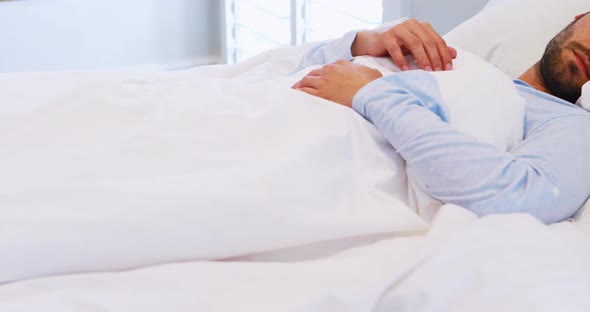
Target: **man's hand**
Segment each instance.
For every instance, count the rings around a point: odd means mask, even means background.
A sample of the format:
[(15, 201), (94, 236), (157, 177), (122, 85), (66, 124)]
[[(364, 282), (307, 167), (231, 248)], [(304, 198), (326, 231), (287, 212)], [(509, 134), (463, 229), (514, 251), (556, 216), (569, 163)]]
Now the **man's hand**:
[(376, 56), (391, 56), (395, 64), (402, 70), (409, 70), (409, 66), (405, 59), (404, 55), (412, 55), (420, 68), (428, 71), (437, 70), (452, 70), (452, 61), (457, 55), (457, 51), (453, 48), (448, 46), (444, 40), (433, 28), (429, 23), (421, 23), (414, 19), (410, 19), (406, 21), (381, 32), (375, 31), (362, 31), (358, 33), (352, 45), (351, 50), (353, 56), (365, 55)]
[(331, 64), (326, 65), (319, 69), (312, 71), (301, 80), (291, 87), (313, 95), (350, 107), (352, 106), (352, 99), (359, 90), (367, 84), (376, 79), (382, 77), (381, 73), (377, 70), (361, 65), (342, 60)]

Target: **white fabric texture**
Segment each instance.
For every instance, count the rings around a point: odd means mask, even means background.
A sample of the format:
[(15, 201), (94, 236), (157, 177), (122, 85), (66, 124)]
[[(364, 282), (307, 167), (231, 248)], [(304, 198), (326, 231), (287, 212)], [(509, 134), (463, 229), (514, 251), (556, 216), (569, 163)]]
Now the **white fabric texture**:
[[(62, 73), (0, 75), (0, 103), (4, 103), (0, 124), (11, 130), (1, 133), (0, 176), (0, 282), (67, 273), (126, 269), (178, 261), (220, 259), (338, 239), (389, 233), (422, 232), (427, 229), (425, 222), (404, 203), (407, 190), (402, 160), (370, 124), (351, 110), (291, 89), (293, 78), (261, 81), (276, 73), (259, 68), (243, 79), (210, 78), (215, 74), (232, 74), (233, 66), (156, 74), (105, 73), (101, 74)], [(276, 62), (290, 69), (289, 58), (279, 58)]]
[[(416, 206), (431, 219), (440, 205), (411, 181), (416, 190), (408, 189), (402, 160), (370, 124), (351, 110), (288, 88), (305, 73), (279, 77), (296, 57), (267, 58), (262, 67), (238, 73), (233, 66), (160, 74), (26, 74), (2, 76), (2, 103), (20, 103), (4, 106), (1, 123), (10, 126), (10, 131), (0, 137), (0, 144), (11, 152), (0, 155), (1, 178), (0, 214), (0, 248), (7, 253), (0, 260), (0, 282), (65, 273), (128, 269), (176, 261), (222, 259), (334, 240), (373, 235), (425, 231), (426, 225), (415, 212)], [(451, 119), (461, 129), (504, 150), (522, 136), (522, 104), (512, 84), (503, 84), (504, 76), (488, 75), (482, 60), (465, 58), (465, 70), (436, 74), (445, 98), (452, 104)], [(466, 92), (465, 85), (475, 72), (466, 69), (471, 67), (486, 79)], [(492, 105), (483, 100), (492, 96), (514, 97), (502, 105)], [(18, 92), (7, 91), (29, 89), (38, 90), (29, 101)], [(475, 112), (487, 112), (481, 120), (466, 122)], [(34, 260), (44, 254), (42, 264)]]
[(513, 78), (517, 78), (540, 59), (548, 42), (560, 31), (572, 21), (576, 15), (590, 11), (590, 5), (589, 1), (573, 0), (492, 0), (483, 10), (470, 19), (462, 23), (443, 37), (449, 45), (459, 47), (469, 51), (485, 59), (498, 67)]
[(588, 237), (590, 238), (590, 199), (589, 199), (580, 210), (574, 217), (575, 223), (580, 230)]
[(590, 82), (586, 82), (583, 86), (581, 92), (581, 96), (575, 104), (579, 105), (590, 112)]
[(449, 205), (442, 209), (429, 235), (387, 240), (347, 251), (338, 255), (316, 261), (288, 263), (193, 262), (172, 264), (116, 273), (80, 274), (40, 279), (4, 285), (0, 289), (0, 311), (50, 311), (54, 312), (135, 311), (285, 311), (302, 312), (413, 311), (586, 311), (590, 304), (590, 271), (585, 269), (590, 258), (590, 243), (571, 227), (547, 227), (527, 215), (507, 215), (488, 217), (477, 220), (470, 212)]

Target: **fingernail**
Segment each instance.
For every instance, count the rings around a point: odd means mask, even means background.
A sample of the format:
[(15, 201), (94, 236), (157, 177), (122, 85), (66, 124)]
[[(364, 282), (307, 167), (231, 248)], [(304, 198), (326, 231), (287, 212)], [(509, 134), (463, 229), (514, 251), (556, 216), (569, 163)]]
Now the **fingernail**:
[(435, 71), (442, 71), (441, 67), (437, 67), (436, 66)]
[(403, 70), (401, 71), (409, 71), (409, 67), (407, 65), (403, 65), (401, 69)]
[(431, 66), (427, 66), (423, 69), (426, 71), (430, 71), (429, 72), (433, 71)]
[(445, 65), (445, 70), (453, 70), (453, 65), (450, 63), (449, 63)]

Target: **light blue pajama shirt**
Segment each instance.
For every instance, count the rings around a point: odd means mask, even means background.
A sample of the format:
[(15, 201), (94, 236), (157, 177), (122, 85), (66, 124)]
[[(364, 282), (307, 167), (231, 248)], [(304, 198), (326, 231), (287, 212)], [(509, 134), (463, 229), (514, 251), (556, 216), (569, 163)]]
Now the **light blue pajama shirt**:
[[(454, 129), (445, 120), (437, 84), (433, 76), (419, 70), (388, 75), (372, 82), (360, 90), (353, 99), (353, 109), (373, 124), (413, 169), (419, 180), (423, 181), (433, 197), (443, 202), (462, 206), (481, 216), (494, 213), (508, 213), (527, 212), (547, 224), (567, 219), (578, 211), (590, 194), (590, 166), (586, 160), (590, 157), (590, 113), (578, 106), (537, 90), (520, 80), (513, 81), (519, 93), (525, 100), (524, 140), (508, 152), (501, 152), (494, 148)], [(302, 68), (313, 65), (330, 63), (340, 59), (352, 59), (350, 48), (357, 32), (350, 32), (340, 39), (319, 43), (304, 55), (298, 67)]]

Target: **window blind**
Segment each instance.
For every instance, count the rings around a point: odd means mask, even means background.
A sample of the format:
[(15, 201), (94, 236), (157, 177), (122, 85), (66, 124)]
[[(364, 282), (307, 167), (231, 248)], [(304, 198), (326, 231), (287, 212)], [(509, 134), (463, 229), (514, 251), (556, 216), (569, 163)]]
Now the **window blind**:
[(382, 0), (229, 0), (225, 0), (225, 58), (228, 63), (236, 63), (269, 49), (339, 37), (347, 31), (354, 29), (368, 29), (373, 28), (382, 22)]

